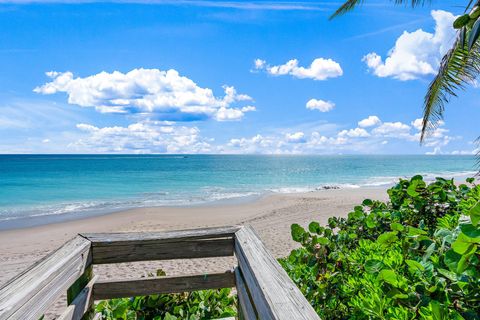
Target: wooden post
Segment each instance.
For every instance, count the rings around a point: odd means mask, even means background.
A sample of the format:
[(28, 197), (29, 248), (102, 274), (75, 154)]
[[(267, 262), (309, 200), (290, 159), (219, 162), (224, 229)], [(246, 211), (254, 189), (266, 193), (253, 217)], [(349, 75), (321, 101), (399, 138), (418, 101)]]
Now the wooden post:
[(77, 296), (93, 277), (93, 268), (91, 264), (80, 277), (67, 289), (67, 304), (70, 305)]
[[(72, 303), (93, 278), (94, 276), (93, 269), (93, 265), (90, 265), (80, 277), (67, 289), (67, 305), (71, 305)], [(85, 313), (82, 319), (87, 320), (92, 319), (94, 315), (94, 306), (93, 303)]]

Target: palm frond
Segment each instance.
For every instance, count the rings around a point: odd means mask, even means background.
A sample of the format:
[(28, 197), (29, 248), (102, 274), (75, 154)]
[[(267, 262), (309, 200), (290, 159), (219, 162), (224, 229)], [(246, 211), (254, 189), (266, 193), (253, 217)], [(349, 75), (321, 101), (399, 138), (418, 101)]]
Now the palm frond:
[(466, 7), (465, 8), (465, 12), (464, 10), (465, 14), (468, 10), (470, 10), (471, 7), (474, 0), (469, 0), (469, 1)]
[(409, 1), (412, 7), (421, 6), (419, 5), (423, 6), (426, 2), (430, 2), (430, 0), (408, 0), (410, 1), (404, 0), (394, 0), (395, 4), (399, 5), (400, 4), (405, 4)]
[[(330, 16), (330, 20), (346, 13), (352, 10), (357, 6), (363, 4), (364, 0), (348, 0), (340, 6), (335, 12), (335, 13)], [(417, 7), (415, 6), (423, 5), (427, 2), (429, 2), (432, 0), (391, 0), (397, 5), (409, 3), (410, 3), (412, 7)]]
[(348, 0), (336, 10), (335, 13), (330, 16), (330, 20), (346, 13), (352, 10), (358, 5), (362, 4), (365, 1), (363, 0)]
[(480, 73), (480, 52), (478, 43), (469, 51), (459, 36), (452, 47), (443, 58), (438, 72), (429, 87), (424, 102), (424, 111), (421, 135), (421, 141), (438, 126), (438, 121), (442, 119), (445, 108), (445, 104), (453, 97), (457, 97), (457, 92), (473, 82)]

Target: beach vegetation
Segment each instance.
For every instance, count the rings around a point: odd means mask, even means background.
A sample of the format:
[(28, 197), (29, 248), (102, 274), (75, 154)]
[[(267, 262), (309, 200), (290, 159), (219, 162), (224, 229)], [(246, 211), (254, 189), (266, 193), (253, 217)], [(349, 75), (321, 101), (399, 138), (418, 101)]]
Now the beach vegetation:
[(480, 319), (480, 186), (474, 185), (474, 179), (467, 179), (466, 183), (458, 185), (452, 180), (438, 178), (429, 184), (419, 175), (408, 180), (402, 178), (398, 184), (388, 190), (389, 201), (385, 202), (367, 199), (353, 209), (346, 218), (331, 217), (325, 227), (316, 222), (309, 223), (307, 230), (297, 224), (291, 226), (292, 238), (302, 246), (295, 250), (286, 258), (279, 261), (315, 309), (322, 319)]
[(158, 294), (128, 298), (120, 298), (101, 301), (96, 306), (96, 312), (101, 313), (103, 319), (142, 320), (174, 320), (185, 319), (189, 320), (208, 319), (216, 319), (235, 316), (237, 312), (236, 307), (237, 300), (235, 295), (230, 288), (215, 290), (205, 290), (186, 293), (174, 294)]

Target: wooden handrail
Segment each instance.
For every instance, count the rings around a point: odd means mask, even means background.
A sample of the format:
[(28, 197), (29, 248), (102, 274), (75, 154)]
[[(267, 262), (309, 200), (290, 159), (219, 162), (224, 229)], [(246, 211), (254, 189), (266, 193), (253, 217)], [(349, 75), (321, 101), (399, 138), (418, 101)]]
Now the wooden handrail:
[(92, 241), (93, 263), (98, 264), (118, 263), (122, 262), (143, 261), (200, 258), (229, 256), (233, 256), (233, 239), (235, 233), (240, 227), (220, 227), (218, 228), (206, 228), (202, 229), (145, 233), (139, 232), (113, 233), (107, 234), (85, 234), (81, 235)]
[(5, 284), (0, 289), (0, 319), (31, 319), (38, 320), (52, 303), (59, 297), (80, 277), (91, 262), (90, 245), (90, 241), (80, 236), (77, 236), (66, 243), (57, 250), (48, 255)]
[(187, 292), (210, 289), (230, 288), (235, 286), (235, 280), (232, 271), (228, 271), (223, 273), (201, 274), (175, 276), (153, 277), (123, 280), (121, 281), (116, 280), (100, 281), (94, 284), (94, 299), (97, 300), (126, 297), (141, 296), (152, 294), (177, 293)]
[[(13, 319), (26, 319), (37, 320), (60, 295), (69, 289), (69, 305), (60, 318), (64, 320), (79, 320), (86, 312), (91, 312), (94, 300), (164, 293), (174, 293), (207, 289), (214, 289), (236, 286), (239, 299), (238, 311), (242, 319), (315, 320), (319, 318), (300, 291), (273, 257), (251, 227), (242, 227), (235, 226), (178, 231), (87, 234), (79, 235), (23, 272), (0, 288), (0, 320)], [(138, 261), (233, 256), (237, 257), (238, 265), (233, 272), (133, 279), (102, 281), (92, 274), (92, 265), (99, 264)]]

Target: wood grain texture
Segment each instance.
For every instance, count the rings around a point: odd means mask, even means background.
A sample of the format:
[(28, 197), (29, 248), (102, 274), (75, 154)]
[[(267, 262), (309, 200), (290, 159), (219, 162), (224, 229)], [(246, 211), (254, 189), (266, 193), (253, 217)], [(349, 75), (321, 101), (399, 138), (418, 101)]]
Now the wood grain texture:
[(93, 299), (93, 289), (94, 283), (98, 280), (98, 276), (94, 276), (81, 291), (80, 291), (76, 297), (57, 320), (81, 320), (84, 314), (92, 311)]
[(91, 242), (81, 236), (77, 236), (66, 243), (60, 248), (45, 257), (5, 284), (0, 289), (0, 319), (32, 319), (37, 320), (59, 296), (65, 292), (84, 272), (87, 267), (91, 264), (90, 248)]
[(254, 320), (258, 319), (250, 296), (244, 280), (240, 270), (237, 266), (235, 269), (235, 278), (238, 300), (238, 308), (239, 318), (243, 320)]
[(90, 281), (93, 277), (93, 265), (90, 265), (90, 266), (86, 268), (84, 273), (67, 289), (67, 304), (70, 305), (74, 300), (77, 296)]
[(98, 300), (125, 297), (132, 297), (152, 294), (175, 293), (179, 293), (186, 292), (209, 289), (230, 288), (235, 287), (235, 281), (233, 272), (229, 271), (224, 273), (204, 274), (182, 276), (143, 278), (120, 281), (100, 281), (94, 284), (94, 300)]
[(205, 239), (209, 239), (227, 237), (233, 237), (236, 231), (237, 231), (241, 228), (237, 226), (228, 226), (224, 227), (206, 228), (184, 230), (157, 232), (134, 232), (112, 233), (87, 233), (81, 235), (92, 241), (92, 247), (101, 246), (116, 246), (122, 244), (128, 244), (130, 245), (139, 243), (144, 244), (150, 241), (155, 243), (164, 242), (162, 243), (173, 242), (177, 242), (182, 240)]
[(300, 291), (273, 257), (251, 227), (249, 226), (241, 229), (236, 233), (235, 252), (239, 262), (239, 267), (243, 275), (249, 291), (255, 304), (255, 308), (260, 319), (265, 320), (273, 319), (278, 320), (313, 320), (320, 319), (319, 317)]
[(205, 228), (201, 229), (158, 232), (137, 232), (115, 233), (84, 234), (83, 236), (92, 241), (93, 264), (102, 264), (139, 261), (181, 259), (229, 256), (233, 255), (233, 242), (234, 233), (240, 228), (234, 226), (230, 227)]
[(114, 245), (102, 246), (96, 246), (92, 248), (93, 264), (103, 264), (127, 262), (180, 259), (205, 258), (212, 257), (233, 256), (233, 252), (234, 242), (233, 238), (222, 238), (220, 239), (202, 239), (184, 240), (175, 242), (149, 241), (142, 243), (137, 242), (133, 243), (125, 242)]

